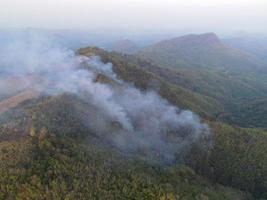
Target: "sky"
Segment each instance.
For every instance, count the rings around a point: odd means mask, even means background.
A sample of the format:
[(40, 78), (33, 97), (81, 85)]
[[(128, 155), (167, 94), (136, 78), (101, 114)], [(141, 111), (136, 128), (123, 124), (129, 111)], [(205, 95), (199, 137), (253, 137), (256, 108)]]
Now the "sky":
[(150, 32), (168, 33), (183, 32), (234, 32), (243, 31), (259, 33), (267, 33), (267, 0), (0, 0), (0, 28), (34, 28), (65, 29), (96, 30), (106, 32)]

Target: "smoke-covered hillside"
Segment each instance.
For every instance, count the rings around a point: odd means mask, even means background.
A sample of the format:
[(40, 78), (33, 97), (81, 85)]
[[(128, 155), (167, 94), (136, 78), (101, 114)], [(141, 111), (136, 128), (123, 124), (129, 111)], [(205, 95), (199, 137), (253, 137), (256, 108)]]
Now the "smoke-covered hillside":
[(46, 36), (33, 32), (26, 38), (17, 38), (0, 46), (0, 159), (0, 199), (162, 199), (252, 199), (256, 197), (265, 197), (267, 168), (266, 133), (261, 130), (232, 127), (215, 120), (217, 116), (225, 107), (219, 100), (173, 82), (160, 73), (152, 65), (147, 68), (132, 58), (116, 53), (110, 53), (98, 48), (84, 48), (74, 52)]

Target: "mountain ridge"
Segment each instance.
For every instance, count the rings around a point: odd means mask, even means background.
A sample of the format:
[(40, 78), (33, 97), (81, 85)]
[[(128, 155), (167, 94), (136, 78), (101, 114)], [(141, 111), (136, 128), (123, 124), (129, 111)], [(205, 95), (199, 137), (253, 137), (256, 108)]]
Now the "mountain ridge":
[[(76, 93), (60, 91), (43, 95), (34, 99), (26, 99), (0, 114), (0, 159), (0, 199), (24, 199), (28, 198), (37, 199), (134, 199), (138, 198), (157, 199), (236, 199), (240, 200), (253, 199), (250, 192), (256, 197), (266, 197), (266, 189), (265, 178), (267, 174), (266, 131), (259, 129), (247, 129), (228, 125), (217, 120), (213, 116), (221, 112), (224, 107), (212, 97), (206, 96), (181, 86), (173, 80), (167, 80), (171, 70), (165, 74), (160, 71), (165, 69), (142, 61), (137, 62), (124, 55), (113, 52), (108, 52), (98, 48), (82, 48), (76, 52), (78, 57), (87, 61), (97, 56), (101, 59), (93, 59), (92, 67), (83, 62), (79, 72), (79, 78), (83, 78), (85, 89), (94, 84), (99, 85), (105, 83), (104, 94), (109, 94), (109, 88), (115, 87), (117, 89), (131, 87), (135, 87), (141, 95), (154, 91), (174, 105), (182, 109), (190, 109), (201, 115), (201, 122), (210, 127), (207, 137), (201, 137), (202, 141), (190, 145), (189, 151), (179, 149), (175, 154), (179, 155), (185, 151), (184, 159), (176, 159), (171, 162), (157, 162), (161, 157), (161, 153), (164, 153), (162, 145), (148, 146), (137, 151), (132, 147), (135, 140), (130, 139), (122, 143), (131, 148), (124, 150), (113, 141), (127, 134), (119, 131), (125, 127), (115, 115), (109, 115), (109, 107), (102, 105), (99, 98), (95, 101), (89, 97), (97, 94), (99, 87), (91, 93)], [(179, 132), (172, 133), (168, 128), (164, 140), (179, 145), (181, 141), (176, 140), (176, 134), (185, 137), (192, 129), (186, 126)], [(100, 64), (105, 70), (94, 76), (81, 76), (94, 69), (93, 64)], [(146, 97), (136, 103), (135, 97), (126, 93), (131, 99), (126, 102), (127, 107), (141, 106)], [(136, 126), (153, 128), (147, 124), (150, 120), (151, 115), (141, 123), (135, 120)], [(117, 87), (116, 78), (120, 79), (121, 86)], [(110, 75), (109, 66), (117, 76)], [(148, 137), (151, 144), (158, 140)], [(163, 120), (172, 120), (169, 114)], [(173, 79), (178, 78), (184, 74), (174, 75)], [(138, 132), (134, 132), (131, 136), (138, 136)], [(151, 111), (162, 110), (157, 107)], [(183, 113), (179, 108), (178, 114)], [(130, 90), (134, 94), (137, 90)], [(144, 110), (149, 111), (141, 108), (141, 115)], [(98, 126), (103, 124), (105, 119), (105, 126)], [(115, 100), (122, 101), (120, 97)], [(76, 78), (73, 85), (77, 84)]]
[(162, 41), (144, 48), (138, 51), (135, 55), (138, 57), (149, 60), (163, 67), (172, 68), (216, 68), (225, 70), (236, 73), (240, 70), (247, 71), (251, 71), (249, 72), (260, 70), (263, 66), (267, 66), (262, 61), (250, 54), (223, 44), (216, 34), (212, 33), (206, 33), (197, 35), (193, 34), (182, 36), (167, 40)]

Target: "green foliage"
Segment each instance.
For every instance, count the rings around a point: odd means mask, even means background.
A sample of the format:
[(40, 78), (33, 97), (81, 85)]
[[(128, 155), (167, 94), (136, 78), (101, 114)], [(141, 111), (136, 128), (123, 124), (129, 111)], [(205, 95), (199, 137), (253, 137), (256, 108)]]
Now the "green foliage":
[[(251, 196), (233, 189), (210, 183), (209, 181), (198, 175), (189, 167), (181, 164), (168, 166), (152, 165), (136, 157), (122, 153), (108, 144), (100, 137), (96, 136), (80, 123), (78, 123), (78, 118), (73, 122), (75, 114), (75, 107), (80, 106), (85, 110), (85, 105), (76, 98), (66, 94), (55, 97), (41, 99), (35, 103), (29, 102), (27, 107), (24, 105), (25, 118), (28, 119), (28, 127), (22, 128), (29, 133), (19, 138), (11, 138), (2, 139), (0, 143), (0, 193), (4, 199), (247, 199)], [(13, 129), (9, 129), (9, 135), (16, 133), (14, 126)], [(36, 134), (29, 134), (33, 128)], [(6, 121), (2, 126), (9, 122)]]
[(145, 48), (137, 52), (137, 56), (144, 59), (152, 61), (163, 67), (168, 68), (205, 68), (209, 67), (213, 68), (226, 69), (227, 71), (240, 74), (240, 72), (250, 72), (261, 69), (265, 65), (262, 61), (251, 55), (242, 52), (242, 51), (229, 47), (226, 45), (222, 44), (218, 37), (215, 34), (209, 33), (208, 34), (196, 35), (188, 35), (163, 41)]
[(160, 95), (168, 100), (173, 104), (181, 108), (189, 109), (197, 113), (202, 117), (209, 119), (215, 119), (232, 124), (236, 124), (245, 127), (266, 127), (266, 116), (263, 108), (267, 97), (267, 83), (263, 75), (252, 73), (247, 74), (241, 73), (231, 73), (227, 70), (208, 67), (200, 68), (180, 67), (173, 69), (164, 68), (157, 62), (153, 62), (130, 55), (123, 55), (116, 53), (109, 53), (103, 50), (96, 48), (85, 48), (79, 50), (77, 53), (86, 56), (99, 55), (104, 62), (109, 62), (113, 63), (113, 69), (120, 78), (128, 82), (132, 82), (138, 87), (145, 90), (152, 89), (157, 91)]
[[(255, 197), (266, 198), (267, 184), (267, 133), (259, 129), (243, 129), (212, 121), (206, 121), (210, 126), (213, 141), (211, 151), (201, 151), (196, 147), (187, 155), (183, 163), (174, 163), (170, 165), (152, 165), (137, 156), (124, 154), (108, 143), (99, 135), (86, 127), (84, 121), (86, 117), (88, 123), (93, 123), (88, 118), (97, 116), (97, 110), (77, 97), (67, 94), (63, 94), (52, 97), (46, 97), (26, 102), (0, 116), (0, 199), (121, 199), (252, 199), (248, 192), (252, 192)], [(201, 80), (197, 73), (166, 71), (170, 74), (165, 74), (159, 69), (154, 70), (148, 69), (135, 60), (128, 62), (128, 58), (119, 54), (106, 52), (96, 48), (85, 48), (78, 52), (83, 55), (101, 55), (104, 62), (113, 62), (114, 70), (122, 79), (133, 83), (142, 90), (155, 89), (165, 98), (174, 104), (182, 108), (190, 109), (207, 118), (213, 118), (222, 112), (224, 108), (230, 109), (238, 119), (242, 119), (239, 115), (239, 107), (231, 108), (226, 99), (236, 100), (247, 95), (259, 95), (257, 90), (245, 90), (228, 98), (226, 96), (239, 88), (244, 88), (243, 82), (237, 88), (238, 82), (225, 83), (229, 77), (224, 76), (223, 81), (212, 85), (215, 80), (208, 76), (214, 72), (203, 72)], [(245, 123), (254, 124), (254, 119), (250, 122), (249, 116), (253, 110), (261, 108), (265, 101), (261, 99), (258, 103), (243, 106), (248, 108), (244, 116)], [(190, 75), (195, 78), (190, 78), (184, 84), (177, 82), (180, 76), (186, 78)], [(217, 86), (219, 91), (211, 95), (208, 90), (215, 90)], [(264, 118), (264, 109), (261, 114)]]
[(191, 68), (182, 68), (172, 69), (162, 68), (150, 62), (128, 55), (123, 58), (129, 61), (135, 63), (148, 71), (157, 75), (169, 83), (188, 89), (198, 95), (199, 97), (204, 96), (213, 100), (208, 102), (218, 109), (213, 116), (213, 118), (229, 123), (238, 125), (244, 127), (266, 127), (266, 118), (264, 110), (264, 103), (267, 97), (267, 84), (263, 77), (258, 74), (248, 73), (250, 74), (229, 74), (229, 71), (210, 68), (193, 69)]
[(214, 124), (212, 126), (214, 133), (214, 148), (211, 155), (210, 160), (211, 165), (213, 169), (213, 176), (216, 182), (218, 182), (237, 187), (244, 190), (251, 191), (257, 195), (266, 195), (267, 187), (266, 183), (267, 177), (267, 133), (261, 130), (253, 129), (246, 129), (234, 128), (227, 125), (221, 124)]
[(266, 128), (267, 126), (267, 97), (263, 97), (261, 98), (257, 98), (243, 99), (238, 102), (237, 103), (228, 105), (230, 111), (231, 109), (231, 114), (225, 115), (223, 118), (224, 121), (229, 123), (232, 124), (237, 124), (243, 127), (251, 127), (249, 128), (257, 127), (261, 127)]
[[(19, 162), (16, 166), (9, 166), (8, 173), (1, 167), (0, 189), (1, 193), (4, 198), (25, 199), (180, 199), (198, 199), (202, 197), (209, 199), (231, 199), (231, 193), (225, 192), (222, 186), (212, 186), (211, 184), (195, 174), (192, 170), (184, 166), (175, 166), (164, 168), (160, 168), (154, 167), (140, 161), (125, 157), (112, 148), (105, 146), (101, 146), (94, 137), (80, 143), (67, 136), (61, 137), (50, 135), (44, 137), (37, 137), (26, 140), (31, 154), (26, 155), (30, 157), (25, 166), (21, 167)], [(238, 199), (245, 199), (247, 195), (231, 190)], [(17, 147), (14, 151), (18, 151)]]
[(155, 90), (163, 97), (173, 104), (181, 108), (189, 109), (195, 112), (204, 117), (211, 118), (217, 115), (221, 108), (217, 101), (209, 97), (199, 94), (190, 91), (177, 85), (171, 83), (163, 79), (159, 76), (150, 72), (149, 72), (133, 62), (131, 62), (123, 56), (119, 54), (115, 53), (109, 53), (101, 49), (95, 48), (86, 48), (78, 50), (78, 54), (86, 56), (98, 55), (102, 57), (103, 62), (111, 62), (113, 65), (113, 69), (120, 78), (128, 82), (136, 84), (135, 86), (143, 90), (148, 90), (152, 89)]
[[(189, 35), (160, 42), (145, 48), (133, 55), (118, 55), (111, 54), (108, 56), (100, 50), (92, 49), (83, 49), (79, 52), (84, 55), (91, 55), (87, 52), (94, 52), (110, 62), (118, 64), (118, 57), (126, 62), (130, 62), (138, 66), (143, 70), (151, 73), (155, 76), (159, 77), (173, 88), (178, 86), (180, 90), (183, 88), (184, 92), (177, 90), (173, 91), (169, 90), (161, 95), (165, 97), (174, 104), (181, 107), (186, 107), (200, 114), (202, 117), (215, 118), (221, 121), (245, 127), (266, 127), (266, 118), (264, 110), (258, 116), (258, 112), (262, 107), (257, 105), (267, 100), (266, 63), (265, 63), (253, 56), (227, 46), (222, 43), (215, 34), (210, 33), (201, 35)], [(199, 106), (197, 108), (191, 105), (172, 100), (178, 98), (169, 96), (174, 93), (181, 93), (179, 100), (191, 101), (188, 98), (194, 97), (198, 99), (190, 102)], [(137, 83), (138, 81), (128, 78), (133, 76), (129, 73), (121, 77)], [(185, 94), (188, 90), (192, 94), (191, 97)], [(129, 68), (124, 63), (125, 71)], [(121, 70), (115, 71), (120, 74)]]
[[(263, 82), (257, 80), (253, 75), (249, 76), (244, 76), (230, 75), (225, 72), (218, 70), (195, 70), (173, 70), (163, 69), (149, 62), (129, 56), (123, 56), (119, 54), (109, 54), (99, 49), (86, 48), (81, 50), (84, 55), (91, 54), (100, 55), (104, 62), (112, 62), (114, 65), (114, 69), (124, 80), (136, 83), (139, 88), (154, 88), (150, 84), (146, 83), (150, 76), (143, 78), (143, 74), (150, 74), (163, 80), (162, 84), (168, 84), (160, 94), (174, 104), (183, 108), (186, 107), (200, 114), (199, 110), (190, 105), (191, 101), (195, 106), (192, 96), (188, 99), (183, 95), (172, 90), (172, 85), (180, 85), (195, 92), (194, 95), (200, 94), (199, 99), (205, 94), (215, 101), (208, 101), (212, 106), (216, 102), (223, 107), (217, 114), (217, 119), (231, 123), (241, 124), (245, 126), (266, 126), (265, 120), (264, 103), (264, 98), (256, 104), (256, 101), (250, 102), (251, 98), (258, 96), (264, 97), (266, 88)], [(250, 191), (258, 196), (265, 195), (266, 187), (265, 185), (267, 180), (266, 171), (267, 140), (265, 131), (260, 130), (235, 128), (226, 125), (209, 122), (213, 139), (213, 150), (207, 155), (202, 155), (196, 150), (192, 150), (191, 155), (187, 160), (187, 164), (194, 168), (197, 172), (218, 182), (245, 190)], [(188, 102), (186, 105), (182, 106), (181, 99)], [(204, 105), (198, 104), (204, 110), (208, 110), (202, 106)]]

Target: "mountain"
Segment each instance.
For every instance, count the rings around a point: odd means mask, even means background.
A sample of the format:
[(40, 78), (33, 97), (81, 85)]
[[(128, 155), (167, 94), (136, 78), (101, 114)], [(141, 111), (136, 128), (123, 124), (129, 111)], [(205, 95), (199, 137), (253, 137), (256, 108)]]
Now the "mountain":
[(84, 102), (71, 94), (63, 94), (58, 96), (32, 99), (5, 113), (5, 119), (1, 118), (0, 129), (0, 156), (1, 160), (0, 167), (0, 199), (7, 199), (59, 199), (63, 198), (72, 199), (127, 199), (131, 198), (164, 199), (175, 199), (179, 198), (194, 199), (198, 198), (211, 199), (252, 199), (252, 196), (247, 193), (217, 184), (212, 183), (199, 175), (189, 167), (184, 165), (167, 165), (163, 167), (150, 164), (136, 157), (124, 154), (104, 140), (104, 138), (89, 130), (82, 122), (82, 115), (77, 115), (76, 111), (89, 113), (93, 117), (95, 112)]
[[(195, 157), (193, 156), (192, 161), (189, 157), (188, 164), (199, 173), (214, 180), (224, 184), (243, 189), (247, 191), (253, 191), (254, 194), (259, 195), (265, 194), (265, 190), (262, 184), (258, 185), (262, 176), (256, 174), (256, 168), (263, 173), (265, 178), (267, 172), (263, 167), (267, 159), (263, 152), (266, 145), (266, 132), (260, 129), (248, 129), (240, 128), (235, 125), (233, 127), (226, 124), (216, 122), (217, 120), (207, 118), (205, 115), (200, 115), (208, 120), (211, 128), (213, 143), (213, 147), (208, 158), (199, 157), (198, 153), (193, 151), (193, 155), (198, 155)], [(142, 59), (139, 64), (130, 56), (122, 55), (114, 53), (108, 53), (100, 49), (92, 48), (84, 48), (79, 50), (79, 54), (87, 56), (97, 55), (100, 56), (105, 63), (112, 63), (114, 70), (119, 77), (128, 82), (132, 82), (138, 87), (145, 90), (162, 88), (165, 92), (158, 90), (162, 97), (163, 97), (174, 103), (174, 105), (181, 106), (186, 109), (190, 109), (194, 110), (190, 103), (194, 98), (190, 99), (191, 97), (185, 95), (187, 92), (183, 94), (178, 91), (177, 96), (170, 98), (172, 92), (176, 92), (163, 87), (159, 84), (155, 84), (155, 82), (151, 81), (151, 77), (160, 77), (165, 82), (171, 85), (169, 79), (158, 75), (157, 70), (147, 70), (144, 66), (149, 64), (144, 64)], [(199, 101), (202, 98), (194, 92), (193, 93)], [(210, 104), (215, 106), (214, 102), (209, 102)], [(183, 101), (187, 102), (189, 104), (182, 104)], [(151, 68), (156, 67), (152, 63)], [(254, 184), (245, 185), (250, 182)], [(201, 114), (201, 112), (196, 111), (196, 112)]]
[(82, 48), (78, 50), (78, 54), (85, 56), (100, 56), (104, 62), (108, 63), (109, 62), (113, 64), (113, 69), (116, 74), (122, 79), (128, 82), (134, 83), (136, 87), (140, 88), (142, 90), (147, 90), (152, 89), (156, 91), (170, 102), (175, 105), (181, 108), (189, 109), (204, 117), (211, 118), (215, 116), (221, 112), (222, 107), (219, 102), (209, 97), (195, 93), (189, 90), (179, 86), (171, 83), (163, 79), (163, 75), (162, 77), (145, 69), (143, 69), (142, 65), (138, 65), (138, 63), (130, 62), (130, 59), (118, 53), (110, 52), (112, 53), (107, 52), (102, 49), (98, 48), (93, 48), (89, 47), (87, 48)]
[(267, 38), (263, 36), (256, 36), (244, 35), (240, 35), (242, 36), (237, 36), (226, 38), (222, 41), (226, 44), (234, 48), (240, 49), (240, 50), (248, 52), (253, 55), (265, 61), (267, 61)]
[[(172, 71), (163, 74), (159, 66), (145, 63), (142, 59), (137, 62), (135, 57), (88, 47), (79, 49), (76, 53), (82, 61), (78, 69), (74, 70), (64, 62), (63, 68), (47, 75), (42, 73), (48, 90), (38, 86), (38, 93), (30, 96), (27, 89), (33, 87), (33, 84), (2, 97), (0, 104), (5, 108), (0, 114), (0, 199), (145, 199), (247, 199), (266, 198), (267, 157), (267, 134), (265, 130), (242, 128), (228, 125), (217, 120), (215, 116), (222, 112), (224, 108), (221, 102), (212, 97), (193, 90), (175, 82), (179, 77), (175, 73), (172, 80), (167, 80)], [(131, 119), (137, 130), (133, 132), (126, 122)], [(187, 110), (195, 111), (199, 117)], [(172, 129), (178, 128), (179, 132)]]
[(128, 39), (123, 39), (125, 40), (119, 40), (115, 41), (112, 45), (111, 50), (119, 53), (126, 53), (124, 54), (135, 53), (139, 48), (137, 44), (136, 44), (132, 41)]
[(233, 48), (222, 43), (218, 37), (213, 33), (205, 33), (207, 34), (196, 35), (192, 34), (179, 37), (168, 40), (162, 41), (153, 45), (144, 48), (136, 53), (137, 57), (149, 60), (163, 67), (172, 68), (176, 69), (177, 68), (215, 68), (237, 73), (238, 72), (243, 71), (260, 70), (264, 65), (262, 61), (253, 56), (249, 54)]
[[(212, 115), (217, 119), (232, 124), (236, 124), (243, 127), (266, 127), (265, 122), (266, 117), (264, 112), (259, 112), (260, 106), (259, 102), (265, 102), (267, 98), (266, 66), (262, 60), (248, 53), (233, 48), (226, 45), (220, 41), (216, 35), (212, 33), (198, 35), (188, 35), (160, 42), (154, 45), (147, 47), (132, 55), (125, 56), (128, 60), (157, 75), (166, 81), (172, 84), (183, 88), (202, 96), (208, 97), (217, 103), (215, 107), (220, 108), (216, 115)], [(255, 116), (252, 119), (249, 115)], [(245, 109), (247, 105), (249, 109)]]

